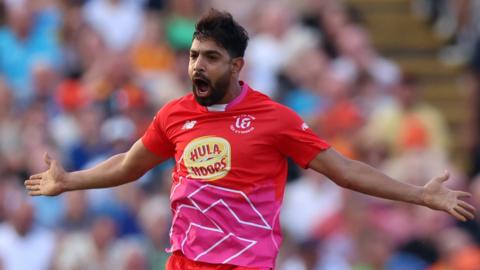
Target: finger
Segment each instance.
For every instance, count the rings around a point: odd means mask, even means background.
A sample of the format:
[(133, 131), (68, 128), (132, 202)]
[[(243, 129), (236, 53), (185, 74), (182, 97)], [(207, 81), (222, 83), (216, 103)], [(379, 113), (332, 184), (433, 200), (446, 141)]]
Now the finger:
[(41, 179), (43, 174), (41, 173), (39, 174), (31, 175), (29, 179)]
[(459, 200), (461, 201), (458, 202), (458, 206), (459, 205), (464, 208), (470, 212), (474, 214), (476, 212), (476, 208), (468, 203), (464, 201)]
[(35, 185), (39, 185), (41, 181), (36, 179), (32, 179), (24, 181), (24, 185), (28, 186)]
[(457, 212), (452, 208), (453, 209), (448, 210), (448, 213), (453, 216), (457, 219), (464, 222), (466, 221), (466, 218), (462, 216), (462, 215)]
[(471, 193), (466, 192), (462, 191), (458, 191), (456, 192), (457, 198), (470, 198), (472, 196)]
[(443, 175), (440, 176), (435, 179), (440, 182), (444, 182), (449, 179), (450, 175), (448, 171), (446, 170), (445, 170)]
[(40, 183), (34, 182), (26, 182), (24, 183), (26, 188), (40, 187)]
[(25, 186), (25, 187), (27, 191), (31, 191), (40, 190), (40, 186), (38, 185), (32, 185), (28, 186)]
[(38, 190), (34, 190), (36, 191), (30, 191), (29, 190), (28, 195), (33, 196), (39, 196), (43, 194)]
[(49, 166), (51, 165), (52, 160), (49, 155), (48, 152), (45, 152), (44, 155), (44, 159), (45, 163)]
[(474, 219), (474, 215), (465, 209), (460, 206), (458, 206), (454, 208), (456, 212), (457, 212), (463, 216), (463, 217), (467, 217), (466, 218), (471, 220)]
[(40, 186), (38, 185), (33, 185), (29, 186), (26, 186), (26, 189), (29, 191), (38, 191), (40, 190)]

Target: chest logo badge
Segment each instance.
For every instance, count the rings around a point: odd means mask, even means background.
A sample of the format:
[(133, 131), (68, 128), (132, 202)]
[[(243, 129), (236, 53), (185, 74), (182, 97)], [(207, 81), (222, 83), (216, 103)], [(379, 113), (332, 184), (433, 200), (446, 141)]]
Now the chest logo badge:
[(235, 133), (240, 134), (245, 134), (250, 132), (254, 130), (255, 128), (253, 125), (255, 118), (255, 117), (250, 115), (244, 114), (237, 116), (234, 117), (234, 122), (230, 125), (230, 129)]
[(228, 141), (219, 137), (208, 137), (202, 137), (192, 140), (185, 148), (183, 155), (184, 164), (188, 171), (190, 178), (208, 181), (217, 180), (226, 176), (231, 168), (231, 148)]

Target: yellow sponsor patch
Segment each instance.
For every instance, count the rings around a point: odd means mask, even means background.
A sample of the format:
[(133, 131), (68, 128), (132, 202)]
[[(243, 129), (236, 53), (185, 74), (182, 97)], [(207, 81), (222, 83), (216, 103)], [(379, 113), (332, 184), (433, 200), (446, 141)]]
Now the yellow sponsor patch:
[(231, 168), (231, 148), (228, 141), (219, 137), (210, 137), (202, 137), (192, 140), (186, 147), (183, 156), (183, 160), (186, 167), (191, 178), (209, 181), (217, 180), (226, 176)]

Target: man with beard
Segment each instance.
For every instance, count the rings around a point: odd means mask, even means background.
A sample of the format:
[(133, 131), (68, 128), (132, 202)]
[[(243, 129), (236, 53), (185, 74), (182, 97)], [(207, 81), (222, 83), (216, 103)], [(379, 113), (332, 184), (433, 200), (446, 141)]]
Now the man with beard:
[(430, 181), (424, 186), (413, 186), (392, 179), (366, 164), (345, 158), (316, 136), (294, 112), (249, 87), (247, 83), (237, 80), (244, 63), (243, 55), (248, 41), (247, 32), (235, 22), (230, 14), (212, 10), (197, 22), (190, 53), (189, 73), (193, 86), (193, 93), (169, 103), (160, 109), (145, 134), (127, 152), (117, 155), (90, 169), (66, 173), (58, 163), (46, 155), (47, 171), (32, 176), (24, 182), (30, 195), (56, 195), (70, 190), (112, 187), (136, 180), (156, 165), (173, 156), (176, 161), (170, 198), (173, 217), (170, 238), (172, 254), (167, 264), (167, 269), (273, 269), (281, 241), (279, 217), (287, 173), (287, 157), (291, 157), (300, 166), (312, 169), (327, 176), (340, 186), (378, 197), (418, 204), (447, 212), (462, 221), (473, 218), (473, 207), (459, 198), (469, 196), (467, 192), (448, 190), (442, 183), (449, 178), (447, 173)]

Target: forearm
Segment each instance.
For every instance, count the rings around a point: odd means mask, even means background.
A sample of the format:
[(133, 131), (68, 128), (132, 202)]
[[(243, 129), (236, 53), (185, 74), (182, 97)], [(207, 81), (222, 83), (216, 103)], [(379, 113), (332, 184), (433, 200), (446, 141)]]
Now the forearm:
[(392, 200), (402, 201), (417, 204), (424, 205), (423, 191), (423, 187), (410, 184), (398, 181), (386, 175), (374, 168), (362, 162), (351, 160), (348, 169), (337, 183), (343, 187), (367, 194), (374, 196)]
[(449, 178), (448, 172), (429, 181), (423, 186), (417, 186), (401, 182), (391, 178), (370, 166), (364, 163), (346, 158), (331, 148), (321, 152), (309, 163), (309, 167), (320, 173), (324, 174), (337, 184), (343, 187), (374, 196), (392, 200), (402, 201), (426, 206), (432, 209), (442, 210), (447, 212), (461, 221), (465, 221), (474, 217), (475, 208), (460, 198), (464, 197), (469, 197), (472, 195), (466, 192), (451, 190), (443, 186), (443, 182)]
[(125, 164), (125, 160), (127, 157), (127, 153), (122, 153), (111, 157), (103, 162), (89, 169), (67, 173), (65, 177), (64, 187), (65, 191), (85, 189), (104, 188), (112, 187), (127, 183), (135, 180), (142, 176), (143, 172), (134, 170), (136, 168), (128, 168)]

